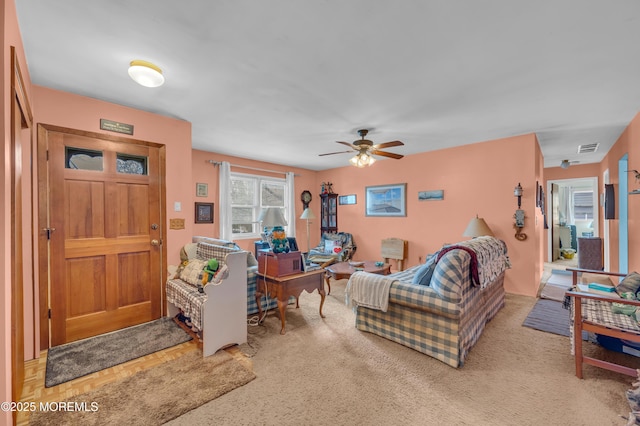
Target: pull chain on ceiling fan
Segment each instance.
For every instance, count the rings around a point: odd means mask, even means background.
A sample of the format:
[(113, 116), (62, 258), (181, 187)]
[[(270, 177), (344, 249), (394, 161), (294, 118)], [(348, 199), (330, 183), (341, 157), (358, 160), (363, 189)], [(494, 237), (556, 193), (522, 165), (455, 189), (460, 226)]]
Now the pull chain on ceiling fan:
[(368, 129), (362, 129), (357, 131), (361, 138), (362, 139), (354, 141), (352, 145), (351, 143), (340, 141), (335, 142), (347, 146), (352, 149), (348, 151), (343, 151), (320, 154), (320, 156), (323, 156), (336, 154), (358, 152), (355, 156), (350, 159), (350, 163), (357, 167), (364, 167), (373, 164), (376, 160), (373, 155), (381, 156), (395, 159), (399, 159), (403, 158), (403, 155), (382, 151), (379, 149), (405, 145), (400, 141), (393, 141), (377, 144), (373, 144), (372, 140), (364, 139), (368, 133)]

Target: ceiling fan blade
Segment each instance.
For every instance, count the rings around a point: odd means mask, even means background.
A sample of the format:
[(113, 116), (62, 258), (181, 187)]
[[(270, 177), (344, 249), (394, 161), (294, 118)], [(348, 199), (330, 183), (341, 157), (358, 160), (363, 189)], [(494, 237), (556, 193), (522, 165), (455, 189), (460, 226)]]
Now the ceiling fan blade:
[(347, 142), (340, 141), (336, 141), (336, 143), (342, 144), (347, 146), (355, 150), (358, 150), (356, 149), (358, 148), (353, 145)]
[(392, 153), (387, 152), (383, 151), (374, 150), (370, 150), (369, 153), (375, 155), (387, 157), (395, 159), (399, 159), (403, 158), (403, 155)]
[(373, 149), (378, 149), (392, 147), (399, 146), (403, 146), (404, 144), (403, 142), (399, 141), (389, 141), (391, 142), (387, 142), (378, 144), (372, 146)]
[(354, 151), (342, 151), (338, 152), (334, 152), (322, 154), (319, 154), (319, 156), (323, 156), (337, 154), (347, 153), (351, 153)]

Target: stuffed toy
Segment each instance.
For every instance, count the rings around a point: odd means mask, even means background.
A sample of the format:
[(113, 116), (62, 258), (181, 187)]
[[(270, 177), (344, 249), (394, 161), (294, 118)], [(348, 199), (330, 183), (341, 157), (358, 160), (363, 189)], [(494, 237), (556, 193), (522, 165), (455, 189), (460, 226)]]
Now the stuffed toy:
[(203, 270), (202, 277), (202, 284), (197, 286), (200, 293), (204, 293), (204, 288), (203, 286), (210, 282), (217, 286), (224, 279), (228, 277), (228, 267), (224, 264), (221, 268), (217, 259), (210, 259), (207, 263)]
[(274, 253), (288, 253), (290, 250), (289, 244), (283, 227), (275, 226), (271, 235), (271, 239), (272, 249)]
[(189, 262), (189, 258), (187, 252), (186, 252), (184, 247), (183, 247), (180, 252), (180, 258), (181, 262), (177, 269), (175, 273), (174, 278), (180, 278), (181, 273)]

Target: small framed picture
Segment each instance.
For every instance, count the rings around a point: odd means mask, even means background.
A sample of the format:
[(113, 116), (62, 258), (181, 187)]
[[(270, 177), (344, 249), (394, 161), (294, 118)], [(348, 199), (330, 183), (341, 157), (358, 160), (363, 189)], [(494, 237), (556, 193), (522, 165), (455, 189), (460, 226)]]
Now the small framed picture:
[(206, 183), (196, 183), (196, 196), (199, 197), (207, 197), (208, 195), (208, 184)]
[(430, 190), (426, 191), (419, 191), (418, 194), (418, 200), (421, 201), (440, 201), (444, 199), (444, 190)]
[(195, 202), (195, 223), (214, 223), (214, 218), (213, 213), (214, 203), (203, 203)]
[(338, 197), (339, 201), (339, 205), (354, 205), (357, 203), (356, 194), (350, 194), (352, 195), (348, 195), (340, 196)]

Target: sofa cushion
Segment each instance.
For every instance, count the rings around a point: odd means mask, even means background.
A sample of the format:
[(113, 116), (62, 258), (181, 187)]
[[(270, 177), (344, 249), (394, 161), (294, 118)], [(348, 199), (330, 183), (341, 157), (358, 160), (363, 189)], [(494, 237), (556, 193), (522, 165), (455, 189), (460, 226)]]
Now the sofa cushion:
[(412, 280), (412, 283), (422, 285), (429, 286), (436, 264), (436, 259), (438, 258), (434, 255), (429, 255), (426, 261), (417, 271)]
[(640, 288), (640, 274), (634, 271), (626, 276), (616, 287), (616, 292), (621, 295), (623, 293), (631, 293), (636, 294)]
[(462, 287), (464, 283), (469, 281), (469, 269), (470, 255), (464, 251), (460, 250), (453, 250), (444, 254), (436, 264), (431, 280), (430, 285), (444, 300), (453, 303), (458, 303), (461, 301)]
[(202, 283), (202, 274), (203, 270), (207, 263), (206, 260), (197, 259), (193, 259), (187, 264), (180, 274), (180, 279), (185, 282), (194, 286)]

